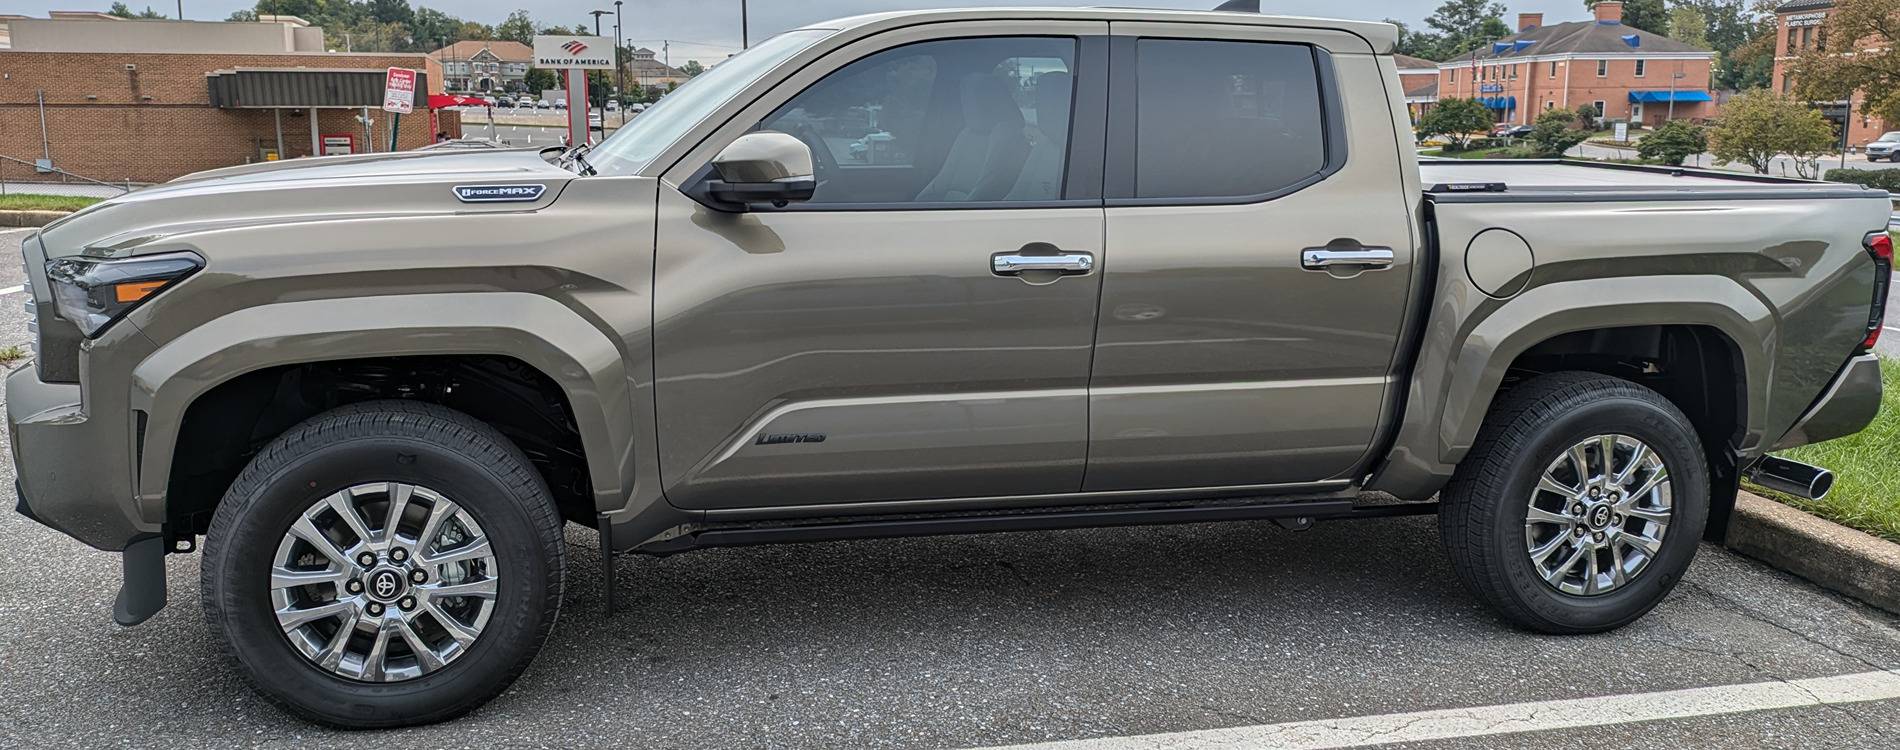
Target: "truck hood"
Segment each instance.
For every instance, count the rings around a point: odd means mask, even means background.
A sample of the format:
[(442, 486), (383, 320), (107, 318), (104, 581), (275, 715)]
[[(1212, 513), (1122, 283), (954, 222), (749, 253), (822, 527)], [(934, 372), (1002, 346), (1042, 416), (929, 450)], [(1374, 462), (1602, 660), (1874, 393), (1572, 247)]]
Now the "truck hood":
[[(114, 256), (175, 249), (170, 241), (181, 235), (241, 226), (441, 214), (534, 211), (552, 203), (575, 174), (546, 162), (535, 149), (377, 154), (293, 159), (204, 171), (107, 200), (46, 226), (40, 234), (49, 257), (79, 254)], [(513, 200), (469, 202), (455, 188), (469, 186), (538, 186), (538, 190), (516, 191)]]

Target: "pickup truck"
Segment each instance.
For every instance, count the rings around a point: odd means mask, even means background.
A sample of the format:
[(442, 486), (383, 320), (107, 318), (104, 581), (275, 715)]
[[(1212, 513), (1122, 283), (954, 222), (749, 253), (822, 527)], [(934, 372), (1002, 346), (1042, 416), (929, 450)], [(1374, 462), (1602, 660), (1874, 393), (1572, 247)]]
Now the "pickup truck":
[(363, 728), (446, 720), (497, 696), (542, 647), (562, 605), (566, 523), (596, 528), (603, 556), (753, 544), (1269, 518), (1297, 530), (1317, 520), (1435, 513), (1452, 569), (1474, 596), (1520, 627), (1548, 633), (1606, 632), (1650, 611), (1683, 574), (1705, 533), (1719, 534), (1744, 474), (1811, 495), (1826, 491), (1825, 472), (1764, 457), (1772, 450), (1857, 432), (1873, 418), (1881, 389), (1873, 354), (1891, 265), (1887, 194), (1852, 186), (1659, 168), (1561, 163), (1418, 163), (1387, 24), (1206, 12), (1117, 9), (986, 9), (871, 14), (784, 32), (711, 69), (592, 149), (452, 151), (311, 158), (207, 171), (101, 203), (46, 227), (23, 245), (35, 313), (35, 361), (7, 378), (6, 405), (22, 513), (124, 560), (114, 618), (135, 625), (165, 606), (165, 556), (201, 550), (202, 602), (209, 622), (263, 694), (316, 721)]

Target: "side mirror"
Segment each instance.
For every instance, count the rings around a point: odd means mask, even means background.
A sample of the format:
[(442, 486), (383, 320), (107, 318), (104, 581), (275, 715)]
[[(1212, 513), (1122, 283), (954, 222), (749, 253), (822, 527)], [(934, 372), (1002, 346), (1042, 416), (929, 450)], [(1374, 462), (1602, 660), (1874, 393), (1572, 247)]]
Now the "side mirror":
[(783, 132), (761, 131), (743, 135), (724, 148), (712, 161), (714, 178), (706, 180), (706, 192), (715, 200), (740, 206), (768, 202), (780, 208), (792, 201), (810, 200), (816, 189), (813, 156), (808, 146), (797, 138)]

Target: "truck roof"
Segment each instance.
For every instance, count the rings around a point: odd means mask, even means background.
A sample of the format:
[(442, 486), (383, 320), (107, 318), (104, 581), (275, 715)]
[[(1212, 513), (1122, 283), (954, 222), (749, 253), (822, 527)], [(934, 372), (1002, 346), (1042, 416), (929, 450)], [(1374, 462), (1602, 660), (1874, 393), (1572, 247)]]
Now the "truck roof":
[(1139, 22), (1216, 23), (1336, 30), (1347, 32), (1363, 38), (1376, 54), (1393, 54), (1398, 40), (1397, 28), (1389, 23), (1238, 12), (1108, 7), (985, 7), (879, 12), (835, 19), (802, 27), (808, 29), (869, 32), (883, 29), (870, 27), (896, 27), (927, 23), (973, 20), (1085, 20)]

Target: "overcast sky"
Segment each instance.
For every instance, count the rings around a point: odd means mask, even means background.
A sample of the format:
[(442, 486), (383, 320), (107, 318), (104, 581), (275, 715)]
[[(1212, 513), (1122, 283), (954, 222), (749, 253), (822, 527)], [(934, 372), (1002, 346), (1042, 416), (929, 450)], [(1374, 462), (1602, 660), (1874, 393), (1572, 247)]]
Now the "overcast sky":
[[(691, 57), (711, 62), (739, 49), (739, 0), (625, 0), (626, 36), (642, 46), (660, 49), (662, 40), (673, 39), (672, 60), (676, 65)], [(973, 5), (1108, 5), (1207, 9), (1221, 0), (860, 0), (750, 0), (750, 29), (754, 41), (786, 29), (834, 17), (884, 10)], [(411, 0), (412, 5), (433, 7), (469, 20), (495, 24), (516, 8), (529, 7), (538, 23), (569, 25), (591, 20), (586, 11), (613, 8), (611, 0)], [(1395, 18), (1416, 26), (1441, 0), (1262, 0), (1263, 10), (1272, 13), (1369, 19)], [(1519, 11), (1544, 12), (1548, 23), (1586, 18), (1583, 0), (1506, 0), (1508, 24)], [(105, 9), (111, 0), (8, 0), (5, 11), (44, 17), (48, 10)], [(185, 18), (196, 20), (222, 20), (236, 9), (254, 7), (254, 0), (183, 0)], [(167, 16), (177, 13), (177, 0), (126, 0), (135, 11), (148, 5)]]

